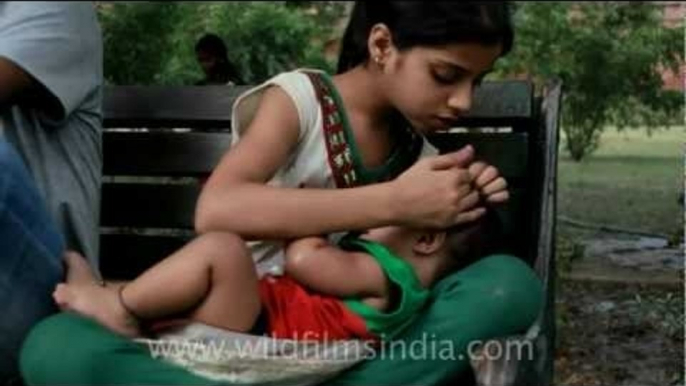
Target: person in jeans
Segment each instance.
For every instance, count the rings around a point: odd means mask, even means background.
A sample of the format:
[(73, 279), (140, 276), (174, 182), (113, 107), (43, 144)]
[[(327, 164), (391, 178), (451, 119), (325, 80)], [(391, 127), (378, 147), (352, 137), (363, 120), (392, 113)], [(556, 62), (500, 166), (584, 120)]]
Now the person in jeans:
[(100, 185), (102, 162), (101, 139), (102, 116), (101, 107), (103, 76), (101, 32), (92, 3), (62, 2), (9, 2), (0, 2), (0, 252), (0, 301), (3, 313), (0, 323), (0, 384), (12, 384), (18, 377), (18, 355), (20, 347), (30, 328), (43, 318), (58, 310), (51, 299), (52, 289), (64, 276), (62, 257), (67, 249), (82, 252), (96, 270), (98, 266), (98, 228)]

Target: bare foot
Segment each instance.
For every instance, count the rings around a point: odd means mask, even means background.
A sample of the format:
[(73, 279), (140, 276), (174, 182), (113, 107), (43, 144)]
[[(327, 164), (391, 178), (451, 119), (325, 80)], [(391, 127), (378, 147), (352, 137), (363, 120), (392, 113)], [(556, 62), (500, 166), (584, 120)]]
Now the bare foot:
[(103, 286), (98, 283), (93, 273), (84, 258), (76, 253), (68, 253), (64, 256), (67, 268), (66, 283), (61, 283), (57, 285), (53, 294), (53, 298), (61, 309), (73, 311), (88, 317), (92, 318), (113, 331), (128, 337), (135, 337), (140, 335), (138, 325), (132, 315), (128, 313), (121, 303), (118, 292), (120, 286)]
[(77, 252), (67, 251), (64, 256), (64, 260), (66, 265), (66, 281), (68, 284), (75, 283), (83, 283), (87, 281), (96, 281), (95, 276), (90, 267), (86, 259)]

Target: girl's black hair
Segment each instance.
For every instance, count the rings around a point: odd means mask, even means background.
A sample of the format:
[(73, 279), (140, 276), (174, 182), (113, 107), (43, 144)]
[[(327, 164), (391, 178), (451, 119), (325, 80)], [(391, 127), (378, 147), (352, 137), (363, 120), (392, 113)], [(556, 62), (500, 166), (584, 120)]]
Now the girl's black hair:
[(222, 38), (215, 34), (207, 33), (198, 40), (195, 46), (195, 51), (197, 52), (202, 51), (210, 54), (217, 58), (218, 67), (218, 71), (224, 76), (238, 84), (244, 83), (237, 68), (228, 58), (228, 53), (227, 48)]
[(341, 73), (367, 61), (369, 57), (367, 43), (369, 34), (373, 26), (378, 23), (384, 23), (391, 31), (394, 45), (400, 50), (407, 49), (417, 46), (439, 46), (454, 43), (479, 43), (488, 45), (503, 44), (502, 56), (511, 50), (514, 36), (510, 12), (509, 2), (460, 2), (456, 1), (444, 2), (414, 1), (370, 1), (356, 1), (347, 27), (343, 37), (338, 63), (337, 73)]

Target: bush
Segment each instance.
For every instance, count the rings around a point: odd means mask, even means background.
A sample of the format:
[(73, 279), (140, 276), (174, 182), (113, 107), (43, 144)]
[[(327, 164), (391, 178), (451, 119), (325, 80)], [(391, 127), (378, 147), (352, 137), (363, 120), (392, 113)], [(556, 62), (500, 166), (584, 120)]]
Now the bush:
[(189, 85), (200, 79), (202, 74), (196, 62), (194, 50), (195, 41), (203, 34), (211, 31), (222, 37), (227, 45), (230, 60), (236, 64), (246, 82), (253, 84), (263, 81), (279, 72), (301, 67), (313, 67), (331, 71), (335, 67), (324, 58), (323, 51), (324, 38), (330, 36), (332, 23), (321, 25), (300, 7), (287, 6), (284, 2), (214, 2), (208, 3), (172, 2), (144, 2), (140, 3), (119, 2), (99, 6), (99, 14), (103, 31), (105, 50), (105, 77), (110, 84), (140, 84)]
[(579, 161), (596, 149), (604, 127), (611, 125), (621, 128), (630, 127), (666, 127), (683, 117), (683, 95), (663, 90), (659, 67), (677, 70), (679, 63), (683, 63), (683, 45), (684, 33), (682, 28), (668, 28), (663, 25), (660, 5), (649, 2), (545, 2), (517, 2), (515, 15), (516, 29), (514, 50), (500, 62), (500, 76), (517, 74), (530, 76), (534, 81), (544, 83), (554, 78), (561, 79), (563, 83), (562, 129), (566, 135), (565, 145), (573, 160)]

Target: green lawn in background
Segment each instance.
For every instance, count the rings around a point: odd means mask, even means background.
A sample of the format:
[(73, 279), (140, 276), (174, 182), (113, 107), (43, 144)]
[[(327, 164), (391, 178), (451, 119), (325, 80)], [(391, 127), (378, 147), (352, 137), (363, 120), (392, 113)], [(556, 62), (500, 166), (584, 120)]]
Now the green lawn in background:
[[(635, 129), (618, 132), (614, 129), (609, 129), (603, 134), (601, 144), (598, 150), (580, 163), (572, 162), (563, 146), (560, 147), (558, 178), (558, 214), (581, 221), (668, 235), (683, 234), (683, 209), (677, 202), (684, 185), (684, 146), (685, 132), (684, 127), (675, 127), (668, 130), (655, 131), (650, 137), (644, 129)], [(565, 226), (559, 226), (560, 232), (565, 232)]]

